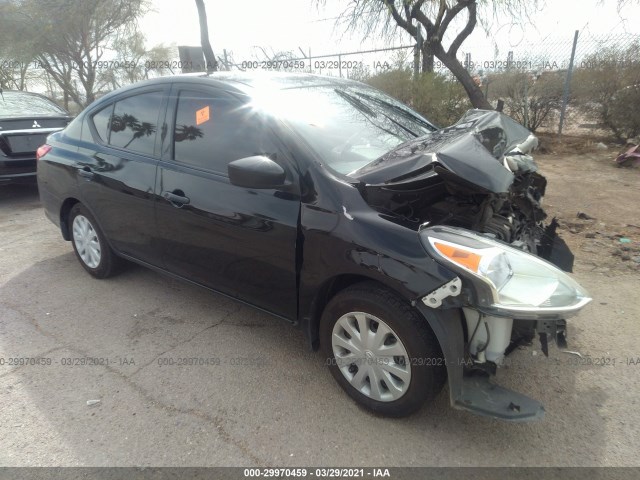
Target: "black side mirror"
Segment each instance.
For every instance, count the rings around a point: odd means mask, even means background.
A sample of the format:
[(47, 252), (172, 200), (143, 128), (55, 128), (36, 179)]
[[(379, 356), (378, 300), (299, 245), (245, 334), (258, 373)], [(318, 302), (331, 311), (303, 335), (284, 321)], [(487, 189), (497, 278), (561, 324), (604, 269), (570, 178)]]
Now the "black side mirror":
[(228, 174), (231, 183), (235, 186), (258, 189), (265, 189), (281, 187), (285, 182), (286, 174), (283, 168), (271, 159), (265, 156), (252, 156), (233, 161), (228, 164)]

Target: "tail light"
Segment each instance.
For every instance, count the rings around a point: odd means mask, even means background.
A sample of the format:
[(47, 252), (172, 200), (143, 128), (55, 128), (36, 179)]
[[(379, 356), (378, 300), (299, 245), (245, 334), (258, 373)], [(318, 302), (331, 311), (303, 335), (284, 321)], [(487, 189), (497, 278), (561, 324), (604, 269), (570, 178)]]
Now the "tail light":
[(36, 154), (36, 159), (39, 160), (47, 154), (52, 148), (49, 144), (44, 144), (37, 149)]

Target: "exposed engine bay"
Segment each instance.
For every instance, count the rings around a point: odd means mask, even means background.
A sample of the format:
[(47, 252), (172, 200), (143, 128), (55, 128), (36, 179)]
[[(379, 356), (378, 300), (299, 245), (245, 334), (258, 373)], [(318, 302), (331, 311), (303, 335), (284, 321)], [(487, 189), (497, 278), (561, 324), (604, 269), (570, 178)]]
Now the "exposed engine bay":
[[(456, 124), (404, 144), (353, 174), (361, 181), (360, 190), (366, 201), (389, 219), (419, 229), (425, 226), (443, 225), (468, 229), (550, 261), (564, 271), (572, 271), (573, 256), (567, 246), (556, 234), (556, 219), (545, 225), (547, 216), (542, 207), (547, 182), (530, 154), (538, 145), (538, 139), (521, 125), (499, 112), (471, 110)], [(521, 344), (530, 345), (537, 333), (543, 354), (548, 354), (548, 342), (553, 341), (565, 348), (565, 320), (542, 321), (487, 315), (467, 306), (463, 308), (465, 319), (466, 354), (470, 361), (465, 370), (493, 373), (508, 354)]]
[[(419, 168), (381, 183), (370, 183), (374, 175), (365, 173), (358, 178), (364, 181), (363, 194), (370, 205), (384, 213), (414, 224), (445, 225), (455, 226), (486, 234), (520, 249), (549, 258), (549, 239), (545, 240), (545, 220), (547, 216), (542, 207), (547, 181), (538, 172), (538, 168), (530, 153), (538, 146), (537, 138), (510, 118), (500, 113), (472, 110), (454, 125), (417, 140), (389, 153), (376, 163), (379, 171), (381, 162), (399, 162), (418, 164)], [(560, 267), (571, 272), (571, 264), (565, 261)], [(492, 161), (490, 172), (485, 168)]]

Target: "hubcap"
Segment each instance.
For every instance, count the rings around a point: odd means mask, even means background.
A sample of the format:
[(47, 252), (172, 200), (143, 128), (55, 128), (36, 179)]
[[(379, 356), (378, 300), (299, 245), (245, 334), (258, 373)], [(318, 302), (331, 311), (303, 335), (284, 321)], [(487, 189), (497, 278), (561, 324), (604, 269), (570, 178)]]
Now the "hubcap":
[(411, 367), (407, 351), (395, 332), (383, 321), (372, 315), (361, 312), (351, 312), (340, 317), (333, 328), (332, 337), (332, 348), (338, 368), (351, 385), (362, 394), (377, 401), (388, 402), (396, 400), (403, 396), (409, 387), (411, 376)]
[(74, 244), (81, 259), (89, 268), (95, 268), (99, 265), (101, 257), (101, 246), (96, 232), (87, 218), (82, 215), (77, 215), (74, 219), (72, 227)]

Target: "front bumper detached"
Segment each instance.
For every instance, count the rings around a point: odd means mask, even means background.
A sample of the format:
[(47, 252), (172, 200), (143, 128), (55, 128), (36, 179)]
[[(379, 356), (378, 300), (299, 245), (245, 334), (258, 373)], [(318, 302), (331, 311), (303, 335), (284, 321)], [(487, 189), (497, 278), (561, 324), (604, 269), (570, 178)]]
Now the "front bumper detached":
[[(416, 306), (429, 322), (441, 345), (448, 375), (450, 402), (452, 407), (488, 417), (513, 422), (525, 422), (538, 420), (544, 417), (545, 410), (542, 403), (525, 395), (492, 383), (491, 376), (496, 373), (497, 364), (491, 361), (479, 363), (471, 357), (468, 347), (465, 347), (465, 338), (462, 326), (463, 320), (459, 310), (455, 309), (440, 310), (431, 308), (421, 302), (417, 302)], [(542, 352), (548, 354), (549, 343), (555, 342), (559, 348), (566, 348), (566, 322), (562, 320), (513, 320), (514, 335), (510, 345), (504, 353), (507, 355), (520, 345), (529, 344), (539, 338)]]
[(453, 407), (459, 409), (466, 410), (480, 415), (512, 422), (524, 422), (542, 419), (545, 413), (544, 406), (539, 402), (524, 395), (491, 383), (487, 375), (464, 376), (460, 396), (453, 401)]

